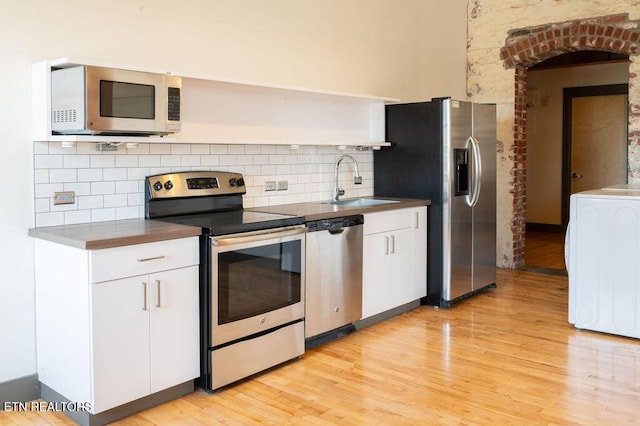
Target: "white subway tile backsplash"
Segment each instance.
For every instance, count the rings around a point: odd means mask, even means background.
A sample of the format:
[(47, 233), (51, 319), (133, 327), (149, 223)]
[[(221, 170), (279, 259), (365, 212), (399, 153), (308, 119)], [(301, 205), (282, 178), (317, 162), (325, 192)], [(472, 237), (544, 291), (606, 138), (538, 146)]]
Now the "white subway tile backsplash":
[(140, 155), (138, 158), (138, 166), (141, 167), (159, 167), (161, 164), (161, 156), (159, 155)]
[(152, 144), (137, 144), (136, 146), (128, 147), (127, 148), (125, 144), (125, 150), (127, 154), (136, 155), (148, 155), (150, 150), (150, 145)]
[(63, 168), (63, 155), (52, 155), (38, 154), (34, 156), (34, 168), (37, 169)]
[(53, 197), (54, 192), (64, 191), (64, 187), (62, 183), (49, 183), (45, 184), (35, 184), (34, 194), (35, 198), (40, 198)]
[(168, 155), (161, 155), (161, 159), (160, 164), (163, 167), (181, 166), (181, 158), (180, 156)]
[(116, 208), (116, 212), (115, 212), (117, 220), (130, 219), (141, 217), (140, 208), (135, 206), (131, 206), (127, 207), (122, 207)]
[(220, 156), (219, 164), (223, 166), (237, 165), (237, 155), (232, 155), (226, 154), (228, 155), (220, 155), (219, 158)]
[(91, 184), (88, 182), (76, 182), (72, 183), (64, 183), (64, 191), (74, 191), (76, 196), (91, 195)]
[(91, 182), (91, 195), (98, 195), (111, 194), (115, 193), (115, 182), (109, 181), (104, 181), (100, 182)]
[(139, 181), (121, 181), (119, 182), (115, 182), (115, 193), (120, 194), (124, 194), (140, 192), (142, 189), (141, 187), (143, 182)]
[(115, 155), (111, 154), (95, 154), (90, 156), (90, 168), (98, 168), (115, 167)]
[(200, 166), (201, 162), (201, 157), (198, 155), (182, 155), (181, 158), (181, 166), (190, 167), (195, 167)]
[(228, 154), (245, 154), (245, 145), (229, 145), (228, 148)]
[(68, 211), (64, 213), (64, 220), (65, 224), (74, 224), (91, 222), (91, 210), (76, 210), (72, 211)]
[(63, 168), (86, 168), (90, 167), (90, 157), (87, 155), (63, 155)]
[(207, 144), (192, 144), (191, 147), (191, 154), (194, 155), (206, 155), (210, 153), (209, 145)]
[(99, 209), (104, 207), (104, 196), (100, 195), (95, 195), (93, 196), (83, 196), (77, 197), (76, 201), (78, 204), (78, 209), (83, 210)]
[[(180, 144), (165, 143), (143, 144), (130, 148), (120, 144), (116, 152), (97, 152), (94, 143), (78, 143), (76, 148), (61, 148), (59, 143), (34, 142), (34, 171), (36, 218), (36, 226), (45, 226), (144, 217), (144, 178), (150, 175), (189, 170), (210, 170), (242, 172), (248, 189), (243, 201), (246, 208), (289, 203), (328, 200), (332, 195), (335, 162), (341, 154), (350, 154), (357, 159), (363, 180), (363, 185), (353, 186), (353, 165), (345, 160), (340, 169), (340, 185), (346, 192), (345, 197), (373, 195), (373, 155), (372, 151), (358, 152), (350, 147), (343, 151), (331, 146), (302, 145), (296, 150), (287, 145), (236, 145)], [(53, 192), (65, 190), (76, 192), (76, 204), (53, 208)], [(288, 180), (289, 190), (264, 192), (264, 182), (273, 180)]]
[(220, 163), (219, 155), (204, 155), (202, 156), (201, 157), (201, 165), (204, 166), (218, 166)]
[(130, 206), (142, 206), (144, 205), (144, 201), (143, 192), (138, 192), (140, 193), (130, 193), (126, 194), (127, 196), (127, 205)]
[(269, 155), (263, 154), (259, 154), (261, 155), (253, 155), (253, 164), (256, 165), (268, 165), (269, 163)]
[(282, 155), (277, 154), (273, 154), (268, 156), (268, 164), (272, 165), (276, 165), (283, 164), (283, 160), (284, 156)]
[(163, 144), (157, 143), (155, 144), (150, 144), (149, 147), (149, 154), (164, 154), (166, 155), (171, 153), (171, 144)]
[(93, 169), (78, 169), (78, 182), (88, 182), (103, 181), (103, 168), (95, 168)]
[(218, 155), (227, 154), (228, 152), (228, 145), (210, 145), (210, 154), (214, 154)]
[(245, 148), (245, 154), (260, 154), (261, 152), (261, 145), (246, 145)]
[(139, 163), (139, 156), (135, 154), (129, 154), (127, 151), (126, 155), (117, 156), (115, 159), (115, 167), (120, 168), (125, 168), (138, 167)]
[(47, 213), (36, 213), (35, 218), (35, 224), (37, 227), (54, 226), (64, 224), (64, 218), (65, 212), (49, 212)]
[(123, 207), (128, 205), (128, 199), (126, 194), (110, 194), (108, 195), (104, 195), (104, 204), (103, 202), (104, 207)]
[(189, 144), (171, 144), (170, 147), (170, 154), (173, 155), (186, 155), (191, 154), (191, 145)]
[(35, 205), (34, 203), (35, 213), (42, 213), (49, 212), (50, 208), (51, 198), (37, 198), (39, 199), (35, 199)]
[(91, 210), (91, 222), (98, 222), (116, 220), (116, 208), (105, 208), (103, 209), (95, 209)]
[(260, 145), (261, 147), (261, 153), (264, 154), (276, 154), (277, 152), (276, 145)]
[(127, 169), (123, 168), (107, 168), (103, 170), (103, 180), (108, 181), (118, 181), (127, 179)]
[(277, 169), (275, 165), (262, 165), (260, 171), (261, 169), (261, 175), (273, 175), (277, 173)]
[(34, 172), (34, 183), (36, 184), (49, 183), (49, 170), (47, 169), (36, 169)]
[(49, 169), (49, 177), (50, 183), (55, 183), (76, 182), (77, 180), (77, 169)]
[(47, 142), (34, 142), (34, 149), (33, 147), (34, 154), (48, 154), (49, 152), (49, 143)]

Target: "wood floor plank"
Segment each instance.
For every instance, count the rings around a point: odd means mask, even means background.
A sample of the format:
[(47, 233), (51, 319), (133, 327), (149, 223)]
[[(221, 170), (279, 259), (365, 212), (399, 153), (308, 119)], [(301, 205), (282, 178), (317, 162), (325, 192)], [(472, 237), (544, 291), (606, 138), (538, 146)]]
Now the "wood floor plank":
[[(575, 329), (567, 319), (567, 277), (512, 270), (499, 270), (497, 288), (465, 300), (448, 309), (421, 307), (310, 350), (301, 358), (212, 394), (199, 391), (119, 421), (118, 425), (341, 425), (491, 425), (500, 424), (539, 425), (632, 424), (640, 420), (640, 342), (634, 339)], [(0, 413), (0, 425), (55, 424), (61, 420), (58, 413)]]

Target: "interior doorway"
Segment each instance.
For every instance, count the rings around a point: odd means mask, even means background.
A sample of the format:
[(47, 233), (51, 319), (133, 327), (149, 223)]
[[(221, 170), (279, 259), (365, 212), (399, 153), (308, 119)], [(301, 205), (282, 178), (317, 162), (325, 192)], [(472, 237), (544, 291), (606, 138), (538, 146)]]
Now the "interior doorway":
[(576, 53), (559, 56), (530, 68), (527, 73), (528, 90), (527, 115), (527, 203), (525, 236), (524, 267), (542, 272), (566, 273), (564, 261), (564, 235), (568, 223), (570, 193), (584, 190), (625, 183), (627, 178), (627, 171), (628, 63), (625, 57), (612, 59), (610, 55)]
[[(525, 266), (527, 216), (530, 209), (540, 203), (532, 202), (530, 189), (528, 185), (531, 166), (530, 161), (531, 148), (528, 138), (528, 131), (531, 126), (528, 105), (530, 84), (528, 73), (542, 63), (565, 57), (567, 53), (589, 55), (593, 54), (606, 56), (610, 55), (609, 60), (616, 56), (626, 61), (627, 78), (624, 82), (636, 87), (640, 74), (629, 72), (631, 68), (629, 58), (638, 56), (640, 52), (638, 42), (640, 38), (640, 20), (630, 20), (627, 12), (613, 15), (597, 16), (560, 22), (542, 23), (527, 27), (516, 28), (509, 31), (504, 45), (500, 50), (500, 56), (506, 69), (514, 69), (513, 142), (509, 147), (509, 155), (504, 164), (510, 168), (510, 179), (508, 183), (508, 198), (511, 202), (511, 206), (506, 206), (511, 212), (510, 229), (499, 229), (512, 239), (503, 242), (509, 245), (503, 253), (503, 261), (510, 262), (511, 267), (520, 268)], [(640, 106), (638, 97), (633, 90), (629, 97), (629, 114), (628, 119), (637, 124), (634, 113)], [(628, 144), (636, 144), (640, 133), (635, 127), (629, 129)], [(636, 168), (640, 160), (634, 156), (628, 158), (632, 168)]]

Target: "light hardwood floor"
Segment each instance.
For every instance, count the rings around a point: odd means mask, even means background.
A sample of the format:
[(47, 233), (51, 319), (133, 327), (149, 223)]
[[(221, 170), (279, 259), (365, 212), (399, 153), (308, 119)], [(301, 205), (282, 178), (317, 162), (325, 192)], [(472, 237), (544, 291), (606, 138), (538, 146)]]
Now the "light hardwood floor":
[(526, 231), (525, 244), (525, 267), (532, 267), (557, 270), (560, 271), (566, 271), (564, 256), (564, 233), (560, 232), (550, 232)]
[[(497, 288), (463, 301), (449, 309), (419, 308), (311, 350), (299, 359), (213, 394), (199, 391), (120, 421), (119, 425), (190, 425), (208, 424), (245, 425), (413, 425), (422, 424), (517, 425), (562, 424), (591, 425), (596, 424), (619, 425), (640, 421), (640, 345), (637, 340), (575, 329), (567, 320), (567, 277), (499, 269)], [(68, 419), (57, 413), (0, 413), (0, 424), (62, 424)]]

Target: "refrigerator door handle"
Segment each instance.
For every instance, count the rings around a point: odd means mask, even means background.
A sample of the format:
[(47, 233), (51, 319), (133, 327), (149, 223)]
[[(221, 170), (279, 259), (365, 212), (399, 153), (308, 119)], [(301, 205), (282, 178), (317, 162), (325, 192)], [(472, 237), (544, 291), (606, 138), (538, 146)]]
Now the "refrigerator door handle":
[(473, 136), (470, 136), (467, 141), (467, 148), (470, 148), (471, 156), (471, 161), (473, 168), (473, 179), (472, 192), (468, 195), (466, 197), (467, 204), (472, 207), (476, 205), (479, 199), (481, 187), (482, 173), (482, 164), (479, 143), (478, 139)]

